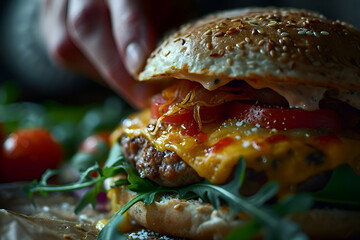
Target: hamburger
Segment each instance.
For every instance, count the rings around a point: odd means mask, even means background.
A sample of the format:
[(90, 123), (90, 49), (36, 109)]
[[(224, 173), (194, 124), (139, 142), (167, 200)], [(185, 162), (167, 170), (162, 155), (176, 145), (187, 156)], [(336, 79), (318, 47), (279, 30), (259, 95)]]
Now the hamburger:
[[(236, 229), (264, 229), (251, 235), (269, 237), (270, 227), (278, 228), (277, 232), (283, 231), (284, 222), (276, 217), (272, 218), (282, 224), (264, 223), (254, 206), (271, 216), (273, 210), (291, 196), (305, 192), (310, 194), (314, 200), (313, 208), (302, 212), (292, 211), (284, 216), (290, 227), (296, 228), (297, 236), (305, 237), (301, 231), (314, 238), (347, 238), (360, 236), (359, 198), (355, 195), (359, 192), (360, 153), (360, 32), (350, 25), (340, 21), (332, 21), (320, 14), (305, 10), (268, 8), (252, 8), (220, 12), (183, 26), (165, 38), (149, 58), (145, 67), (138, 77), (140, 81), (154, 80), (168, 82), (168, 87), (151, 99), (151, 106), (125, 119), (112, 135), (113, 142), (119, 147), (140, 178), (151, 182), (151, 188), (157, 189), (151, 199), (142, 197), (145, 191), (117, 183), (122, 177), (117, 176), (107, 182), (114, 212), (126, 206), (128, 218), (144, 227), (163, 234), (193, 239), (220, 239), (230, 234), (236, 237)], [(276, 192), (271, 194), (262, 201), (251, 201), (260, 195), (267, 196), (266, 185), (277, 182)], [(350, 176), (353, 192), (343, 193), (350, 185), (341, 185), (334, 176), (340, 175), (343, 182)], [(200, 191), (201, 184), (207, 184), (213, 189), (224, 189), (224, 195), (216, 195), (209, 190)], [(241, 199), (232, 202), (231, 194)], [(333, 194), (327, 194), (334, 183)], [(292, 205), (300, 208), (301, 203), (297, 202)]]

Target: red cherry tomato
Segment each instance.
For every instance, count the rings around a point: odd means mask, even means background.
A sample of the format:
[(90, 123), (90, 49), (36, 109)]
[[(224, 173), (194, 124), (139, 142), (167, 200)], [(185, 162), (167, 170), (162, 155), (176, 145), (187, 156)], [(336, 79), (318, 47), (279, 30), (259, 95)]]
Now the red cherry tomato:
[(53, 169), (57, 168), (62, 159), (63, 155), (61, 146), (54, 140), (49, 131), (38, 128), (36, 129), (29, 129), (19, 130), (11, 134), (3, 143), (2, 156), (0, 160), (0, 177), (2, 182), (23, 181), (29, 181), (35, 179), (40, 179), (41, 176), (48, 168)]
[(91, 153), (93, 154), (98, 152), (99, 150), (99, 146), (100, 142), (102, 142), (106, 144), (108, 147), (110, 144), (110, 136), (111, 132), (100, 132), (86, 138), (82, 143), (80, 146), (79, 150), (84, 153)]
[(278, 130), (286, 130), (299, 128), (322, 129), (328, 130), (333, 132), (341, 129), (341, 119), (337, 113), (328, 109), (321, 109), (313, 111), (308, 111), (301, 109), (279, 108), (272, 108), (256, 106), (251, 105), (238, 102), (231, 102), (229, 105), (229, 118), (237, 118), (255, 125), (257, 124), (263, 128), (274, 128)]

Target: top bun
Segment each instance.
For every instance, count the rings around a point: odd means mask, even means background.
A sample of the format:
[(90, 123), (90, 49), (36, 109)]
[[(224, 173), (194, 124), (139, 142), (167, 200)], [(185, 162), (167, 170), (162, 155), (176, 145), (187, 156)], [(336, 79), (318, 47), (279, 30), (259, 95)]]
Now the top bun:
[(302, 84), (330, 88), (360, 91), (360, 32), (348, 24), (340, 21), (332, 21), (319, 14), (305, 10), (268, 8), (252, 8), (222, 12), (204, 18), (194, 23), (183, 26), (180, 30), (169, 35), (158, 47), (149, 58), (144, 70), (139, 76), (139, 80), (172, 79), (187, 79), (201, 83), (207, 90), (213, 90), (235, 79), (242, 79), (253, 85), (259, 81), (263, 87), (276, 83), (289, 84)]

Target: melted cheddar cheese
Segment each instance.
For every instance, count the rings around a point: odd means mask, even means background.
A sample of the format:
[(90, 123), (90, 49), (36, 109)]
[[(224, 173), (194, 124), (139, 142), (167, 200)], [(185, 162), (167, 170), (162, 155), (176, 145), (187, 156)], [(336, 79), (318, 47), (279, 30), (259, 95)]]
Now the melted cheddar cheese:
[(164, 124), (154, 135), (154, 127), (156, 120), (151, 119), (149, 110), (145, 110), (126, 119), (123, 123), (113, 134), (114, 141), (124, 134), (130, 137), (144, 136), (160, 151), (169, 150), (175, 152), (202, 177), (215, 184), (222, 184), (228, 181), (240, 157), (244, 158), (247, 167), (266, 174), (268, 179), (279, 181), (281, 190), (286, 192), (295, 188), (297, 184), (306, 180), (310, 177), (345, 164), (350, 164), (359, 175), (360, 172), (360, 139), (340, 136), (331, 136), (322, 134), (318, 131), (302, 129), (283, 132), (257, 127), (236, 119), (230, 119), (220, 122), (204, 124), (202, 131), (207, 136), (205, 139), (198, 136), (180, 135), (184, 127), (180, 125)]

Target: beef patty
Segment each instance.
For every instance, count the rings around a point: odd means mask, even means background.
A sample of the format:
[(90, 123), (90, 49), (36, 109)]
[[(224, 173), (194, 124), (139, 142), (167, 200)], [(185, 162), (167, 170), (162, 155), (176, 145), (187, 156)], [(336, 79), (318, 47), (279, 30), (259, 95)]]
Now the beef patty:
[[(125, 156), (136, 169), (141, 177), (147, 178), (162, 186), (173, 187), (188, 185), (199, 182), (203, 179), (185, 162), (174, 152), (168, 150), (160, 151), (148, 141), (145, 137), (141, 136), (131, 138), (122, 134), (120, 141)], [(257, 192), (265, 183), (267, 179), (263, 172), (256, 172), (251, 169), (247, 169), (244, 179), (244, 183), (241, 192), (244, 195), (251, 195)], [(314, 176), (303, 182), (298, 185), (298, 191), (317, 191), (323, 188), (331, 177), (331, 170)]]
[(153, 181), (162, 186), (172, 187), (188, 185), (199, 182), (203, 179), (186, 163), (174, 152), (169, 150), (161, 151), (157, 150), (145, 137), (141, 136), (131, 138), (125, 135), (122, 135), (120, 142), (125, 156), (137, 170), (141, 177), (145, 177)]

